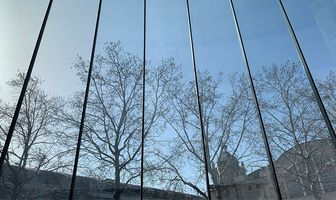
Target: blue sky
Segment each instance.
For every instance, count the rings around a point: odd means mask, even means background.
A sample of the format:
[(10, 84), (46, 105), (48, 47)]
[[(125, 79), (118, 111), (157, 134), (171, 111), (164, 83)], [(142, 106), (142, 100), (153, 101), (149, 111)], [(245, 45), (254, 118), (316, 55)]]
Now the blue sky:
[[(45, 81), (46, 89), (52, 88), (51, 93), (67, 96), (79, 87), (74, 71), (69, 68), (75, 61), (74, 57), (78, 54), (88, 59), (91, 46), (98, 1), (94, 0), (56, 0), (53, 5), (34, 70), (34, 74), (41, 76)], [(190, 0), (197, 65), (200, 70), (208, 69), (215, 74), (220, 70), (226, 74), (243, 71), (242, 59), (231, 13), (228, 6), (228, 1), (210, 0)], [(296, 53), (281, 15), (277, 2), (267, 0), (245, 1), (235, 1), (236, 9), (252, 70), (256, 72), (261, 66), (276, 63), (283, 63), (287, 60), (297, 60)], [(19, 70), (26, 71), (48, 1), (42, 0), (36, 0), (28, 2), (23, 0), (0, 0), (0, 70), (0, 96), (8, 100), (9, 88), (4, 84)], [(181, 63), (187, 75), (191, 74), (191, 61), (185, 3), (183, 0), (148, 0), (147, 43), (148, 60), (152, 60), (154, 64), (166, 57), (174, 57), (177, 62)], [(103, 5), (97, 48), (98, 54), (104, 42), (120, 40), (127, 51), (142, 56), (142, 18), (143, 14), (142, 1), (134, 0), (104, 0)], [(307, 1), (285, 1), (286, 7), (295, 27), (308, 61), (312, 70), (320, 74), (335, 68), (336, 61), (326, 43), (315, 20)]]

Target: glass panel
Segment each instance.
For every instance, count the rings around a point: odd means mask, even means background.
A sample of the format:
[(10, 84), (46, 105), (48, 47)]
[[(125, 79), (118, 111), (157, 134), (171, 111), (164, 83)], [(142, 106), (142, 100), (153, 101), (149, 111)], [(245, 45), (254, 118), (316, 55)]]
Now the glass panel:
[[(13, 115), (16, 103), (20, 93), (21, 83), (17, 87), (17, 91), (12, 91), (9, 81), (19, 72), (26, 72), (28, 67), (35, 44), (44, 16), (47, 6), (47, 2), (41, 0), (30, 3), (25, 2), (22, 0), (1, 0), (0, 3), (0, 68), (0, 78), (0, 151), (2, 151), (11, 118)], [(10, 103), (12, 105), (10, 110), (4, 109), (5, 105)]]
[[(77, 192), (74, 198), (83, 199), (140, 199), (140, 162), (141, 132), (141, 121), (142, 111), (141, 107), (142, 91), (142, 61), (141, 57), (143, 46), (143, 10), (142, 1), (133, 0), (113, 1), (103, 1), (102, 5), (95, 57), (87, 107), (79, 164), (78, 175), (76, 183)], [(83, 81), (82, 85), (86, 84), (89, 61), (85, 59), (79, 58), (76, 63), (74, 68)], [(77, 99), (82, 99), (84, 90), (77, 94)]]
[(268, 161), (263, 140), (260, 129), (260, 124), (256, 114), (255, 104), (253, 100), (250, 86), (247, 79), (235, 28), (234, 25), (232, 15), (228, 1), (217, 1), (191, 2), (191, 9), (192, 23), (194, 32), (195, 50), (197, 60), (200, 91), (202, 101), (203, 117), (207, 142), (207, 152), (210, 160), (209, 171), (212, 199), (220, 200), (225, 199), (276, 199), (276, 195), (274, 189), (268, 166)]
[(147, 62), (146, 95), (147, 100), (146, 105), (146, 130), (148, 133), (145, 144), (145, 197), (149, 199), (203, 199), (208, 195), (206, 191), (205, 182), (204, 163), (198, 114), (195, 91), (195, 86), (191, 61), (186, 8), (185, 1), (175, 0), (171, 1), (159, 0), (148, 0), (147, 42), (147, 51), (148, 58)]
[[(206, 191), (203, 151), (190, 50), (187, 17), (185, 1), (173, 0), (147, 0), (147, 54), (145, 118), (145, 148), (144, 193), (145, 199), (205, 199), (210, 195), (214, 199), (275, 199), (274, 187), (270, 175), (269, 166), (251, 93), (244, 69), (239, 46), (229, 6), (227, 1), (190, 1), (194, 40), (206, 141), (206, 152), (209, 159), (210, 194)], [(97, 11), (98, 1), (80, 0), (60, 0), (54, 1), (36, 62), (5, 163), (3, 174), (0, 180), (0, 199), (67, 199), (75, 152)], [(276, 1), (257, 0), (253, 1), (235, 1), (236, 11), (241, 28), (270, 145), (283, 199), (333, 199), (336, 194), (336, 150), (331, 140), (309, 84), (301, 65)], [(112, 0), (103, 2), (95, 59), (75, 190), (75, 199), (140, 199), (140, 164), (142, 100), (143, 1), (131, 0)], [(27, 3), (22, 0), (0, 0), (0, 152), (3, 146), (41, 24), (49, 1), (38, 0)], [(283, 0), (334, 128), (336, 127), (336, 32), (336, 0), (299, 0), (295, 1)]]
[(335, 12), (336, 8), (336, 1), (332, 0), (327, 0), (323, 1), (319, 0), (313, 1), (312, 0), (308, 1), (298, 0), (300, 1), (285, 1), (283, 2), (301, 46), (302, 49), (318, 88), (324, 104), (328, 112), (329, 117), (335, 130), (336, 124), (336, 77), (335, 73), (336, 65), (336, 16)]
[(283, 18), (280, 11), (277, 1), (257, 0), (252, 2), (240, 1), (236, 1), (237, 12), (251, 67), (266, 129), (271, 144), (270, 145), (283, 198), (288, 199), (330, 199), (333, 194), (326, 190), (326, 186), (325, 182), (331, 179), (326, 178), (335, 168), (335, 150), (316, 102), (310, 86), (298, 58)]
[[(77, 91), (81, 90), (83, 86), (73, 67), (77, 54), (81, 54), (87, 59), (90, 51), (96, 8), (96, 3), (88, 0), (84, 1), (77, 1), (59, 0), (54, 1), (34, 68), (22, 106), (10, 146), (1, 181), (1, 187), (0, 197), (6, 199), (67, 199), (70, 183), (73, 163), (75, 146), (77, 140), (78, 128), (77, 124), (80, 116), (78, 112), (74, 112), (73, 106), (81, 110), (81, 105), (74, 105), (76, 99), (73, 97)], [(8, 75), (10, 94), (18, 95), (25, 77), (25, 69)], [(9, 101), (1, 106), (2, 111), (12, 112), (16, 105), (16, 101)], [(36, 38), (37, 31), (24, 32), (23, 28), (22, 33), (27, 34), (27, 38)], [(34, 3), (35, 8), (29, 11), (33, 13), (39, 13), (40, 7)], [(18, 2), (13, 2), (11, 6), (20, 7)], [(17, 64), (29, 62), (18, 59)], [(12, 119), (8, 118), (6, 122), (6, 128)], [(27, 45), (23, 43), (24, 49)], [(28, 8), (32, 5), (27, 4)], [(43, 19), (42, 15), (38, 16)], [(14, 49), (19, 52), (18, 48)]]

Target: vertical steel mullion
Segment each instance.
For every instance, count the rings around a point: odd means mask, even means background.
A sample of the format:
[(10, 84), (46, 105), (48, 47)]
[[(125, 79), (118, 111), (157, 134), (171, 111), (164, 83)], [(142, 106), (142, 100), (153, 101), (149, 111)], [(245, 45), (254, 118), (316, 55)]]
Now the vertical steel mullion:
[(26, 75), (20, 94), (16, 107), (10, 126), (6, 139), (1, 155), (0, 160), (0, 177), (1, 177), (5, 158), (8, 152), (9, 147), (15, 128), (16, 124), (20, 111), (25, 95), (29, 82), (38, 52), (45, 28), (46, 24), (48, 20), (49, 14), (52, 6), (53, 0), (49, 0), (49, 2), (40, 30), (34, 49)]
[(195, 60), (194, 45), (193, 40), (192, 29), (190, 11), (189, 4), (189, 0), (186, 0), (186, 5), (188, 18), (189, 34), (190, 44), (191, 48), (191, 52), (193, 68), (195, 84), (195, 88), (196, 92), (197, 100), (199, 115), (200, 126), (203, 146), (203, 152), (205, 168), (206, 178), (206, 184), (208, 195), (208, 199), (211, 200), (210, 187), (209, 178), (209, 174), (208, 165), (209, 167), (208, 160), (206, 150), (205, 132), (204, 127), (202, 113), (202, 108), (200, 98), (198, 80), (197, 75), (196, 58)]
[(143, 174), (144, 172), (144, 156), (145, 130), (145, 84), (146, 64), (146, 0), (143, 0), (143, 21), (143, 47), (143, 57), (142, 82), (143, 87), (142, 88), (142, 120), (141, 124), (142, 128), (141, 135), (141, 168), (140, 173), (141, 183), (140, 181), (141, 192), (140, 197), (141, 195), (141, 200), (143, 200), (144, 178)]
[(74, 190), (75, 186), (77, 170), (79, 157), (81, 144), (82, 136), (83, 134), (84, 124), (86, 112), (88, 98), (92, 73), (94, 59), (95, 53), (96, 43), (98, 31), (100, 15), (102, 0), (99, 0), (98, 12), (97, 14), (95, 30), (94, 35), (92, 48), (90, 60), (88, 75), (84, 99), (82, 112), (80, 125), (78, 139), (77, 143), (76, 152), (72, 177), (68, 200), (72, 200), (73, 198)]
[(260, 109), (253, 81), (247, 56), (242, 37), (237, 18), (234, 6), (232, 0), (229, 0), (230, 5), (235, 25), (236, 30), (240, 44), (242, 54), (244, 61), (245, 67), (248, 74), (248, 79), (250, 83), (250, 87), (252, 92), (254, 101), (255, 103), (257, 114), (258, 117), (260, 122), (260, 126), (263, 138), (266, 151), (270, 166), (271, 174), (274, 185), (277, 195), (278, 199), (282, 199), (282, 197), (280, 189), (278, 180), (276, 175), (276, 171), (274, 165), (274, 163), (267, 136), (265, 128)]
[(307, 77), (313, 91), (313, 93), (317, 101), (318, 105), (323, 117), (330, 135), (335, 146), (336, 148), (336, 139), (335, 130), (334, 130), (328, 115), (321, 98), (313, 78), (309, 68), (302, 50), (295, 33), (291, 23), (281, 0), (278, 0), (281, 11), (284, 19), (286, 23), (290, 34), (298, 55)]

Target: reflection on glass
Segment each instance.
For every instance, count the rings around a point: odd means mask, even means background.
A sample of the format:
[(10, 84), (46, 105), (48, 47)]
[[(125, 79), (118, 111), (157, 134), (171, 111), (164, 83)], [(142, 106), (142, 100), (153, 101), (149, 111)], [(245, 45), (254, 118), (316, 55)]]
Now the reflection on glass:
[(271, 1), (259, 0), (252, 3), (240, 1), (236, 3), (237, 11), (246, 48), (252, 71), (256, 89), (259, 97), (261, 109), (268, 137), (271, 142), (270, 146), (275, 164), (277, 176), (283, 198), (290, 199), (331, 199), (335, 195), (333, 190), (326, 186), (333, 183), (327, 178), (331, 171), (335, 171), (335, 151), (325, 124), (318, 107), (307, 79), (299, 62), (292, 42), (276, 1)]
[[(145, 112), (142, 112), (143, 22), (143, 1), (133, 0), (107, 0), (103, 2), (85, 123), (74, 195), (76, 199), (140, 199), (140, 174), (144, 175), (144, 199), (185, 199), (202, 200), (210, 197), (217, 200), (232, 199), (277, 199), (263, 140), (249, 84), (244, 70), (238, 41), (228, 1), (190, 1), (191, 22), (193, 27), (194, 45), (205, 134), (205, 152), (209, 160), (210, 195), (207, 191), (203, 147), (191, 57), (185, 0), (147, 0), (147, 54), (145, 78), (146, 86)], [(86, 0), (56, 0), (53, 5), (34, 68), (23, 103), (0, 181), (0, 199), (67, 199), (71, 177), (87, 78), (89, 61), (97, 11), (98, 1)], [(305, 74), (299, 61), (276, 0), (238, 1), (234, 2), (248, 57), (276, 171), (276, 177), (284, 199), (304, 200), (334, 199), (336, 195), (336, 151)], [(23, 0), (0, 0), (0, 151), (3, 145), (22, 85), (48, 1), (38, 0), (27, 3)], [(336, 74), (336, 27), (335, 0), (283, 1), (334, 127), (336, 123)], [(141, 155), (141, 115), (145, 116), (145, 139), (144, 172), (140, 171)]]
[[(145, 143), (145, 197), (151, 199), (155, 199), (160, 192), (163, 199), (205, 199), (208, 195), (206, 191), (205, 182), (204, 162), (197, 104), (195, 92), (195, 86), (191, 61), (186, 8), (185, 1), (173, 0), (175, 1), (154, 0), (148, 1), (147, 41), (148, 58), (147, 62), (146, 97), (147, 98), (145, 115), (146, 119), (146, 127), (152, 126), (148, 133)], [(151, 190), (161, 191), (158, 193), (150, 193)]]
[(245, 74), (238, 42), (228, 2), (218, 1), (211, 1), (213, 2), (191, 3), (191, 11), (198, 68), (198, 74), (203, 116), (205, 127), (207, 146), (207, 152), (210, 161), (209, 166), (212, 199), (222, 200), (223, 199), (275, 199), (276, 195), (274, 191), (273, 184), (268, 167), (268, 162), (258, 120), (255, 109), (250, 87)]
[(335, 94), (336, 90), (335, 76), (336, 62), (336, 15), (334, 11), (336, 8), (336, 2), (331, 0), (322, 1), (318, 0), (314, 1), (304, 1), (284, 1), (284, 5), (291, 21), (295, 32), (297, 36), (311, 71), (316, 83), (323, 102), (327, 110), (330, 119), (335, 129), (336, 125), (336, 105), (335, 107), (336, 98)]
[[(67, 199), (70, 183), (76, 139), (74, 135), (78, 133), (78, 128), (72, 128), (68, 125), (73, 123), (69, 116), (74, 115), (71, 119), (78, 120), (76, 113), (69, 112), (70, 97), (81, 88), (80, 81), (71, 67), (77, 53), (89, 54), (89, 42), (92, 36), (93, 19), (94, 15), (88, 14), (85, 21), (83, 13), (93, 13), (94, 4), (89, 2), (60, 0), (53, 4), (34, 68), (23, 102), (13, 136), (5, 162), (0, 184), (0, 199)], [(5, 94), (17, 96), (20, 92), (25, 76), (25, 70), (21, 70), (8, 77), (9, 92)], [(7, 117), (4, 122), (6, 127), (10, 124), (13, 111), (16, 105), (16, 101), (6, 101), (1, 107), (1, 116)], [(28, 38), (37, 36), (36, 32), (26, 32)], [(18, 2), (13, 1), (7, 6), (20, 7)], [(18, 59), (18, 63), (26, 61)], [(30, 12), (34, 13), (34, 8)]]

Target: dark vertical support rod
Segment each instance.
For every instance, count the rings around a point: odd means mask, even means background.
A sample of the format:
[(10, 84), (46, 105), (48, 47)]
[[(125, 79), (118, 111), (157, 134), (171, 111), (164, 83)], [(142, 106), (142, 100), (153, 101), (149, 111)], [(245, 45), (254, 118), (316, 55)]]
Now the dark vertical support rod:
[(85, 117), (86, 113), (87, 104), (89, 92), (91, 79), (95, 52), (97, 36), (99, 24), (100, 15), (102, 0), (99, 0), (99, 5), (98, 10), (94, 35), (92, 48), (90, 60), (88, 75), (84, 99), (82, 112), (80, 125), (78, 138), (75, 157), (71, 183), (68, 200), (72, 200), (73, 198), (74, 190), (76, 179), (77, 170), (79, 157), (81, 144), (82, 137), (83, 133)]
[(145, 83), (146, 63), (146, 0), (143, 0), (143, 21), (143, 30), (143, 59), (142, 78), (142, 120), (141, 124), (142, 128), (141, 135), (141, 168), (140, 175), (141, 181), (140, 185), (141, 189), (141, 195), (140, 193), (141, 199), (142, 200), (143, 200), (143, 196), (144, 180), (144, 161), (145, 135)]
[(238, 37), (240, 44), (241, 50), (245, 65), (246, 71), (247, 71), (251, 89), (256, 108), (257, 114), (258, 117), (260, 122), (260, 126), (263, 138), (266, 151), (270, 166), (271, 174), (274, 184), (278, 199), (282, 199), (281, 193), (278, 180), (277, 178), (273, 160), (272, 154), (270, 149), (268, 140), (265, 129), (257, 97), (251, 73), (250, 68), (247, 57), (246, 52), (241, 34), (234, 6), (232, 0), (229, 0), (230, 5)]
[(336, 148), (336, 136), (330, 120), (321, 98), (309, 68), (304, 55), (297, 38), (295, 33), (285, 9), (281, 0), (278, 0), (280, 8), (289, 31), (293, 42), (295, 46), (296, 50), (307, 77), (313, 91), (313, 93), (317, 101), (318, 105), (328, 129), (330, 135), (335, 146)]
[(28, 85), (34, 65), (39, 49), (45, 28), (49, 15), (52, 6), (53, 0), (50, 0), (43, 20), (37, 40), (28, 69), (26, 75), (21, 91), (16, 107), (11, 123), (7, 136), (2, 152), (0, 159), (0, 177), (1, 177), (5, 158), (8, 152), (9, 147), (15, 128), (16, 124), (20, 111), (24, 98)]
[(192, 31), (192, 27), (191, 20), (189, 4), (189, 0), (186, 0), (186, 5), (188, 18), (189, 34), (191, 50), (192, 61), (194, 74), (195, 86), (199, 115), (199, 119), (201, 128), (201, 132), (203, 147), (203, 153), (204, 159), (206, 180), (206, 184), (208, 195), (208, 199), (211, 200), (210, 190), (209, 175), (209, 171), (208, 167), (209, 165), (206, 151), (207, 143), (205, 140), (205, 133), (203, 121), (202, 112), (202, 108), (200, 98), (198, 81), (197, 74), (196, 60), (195, 58), (194, 47)]

